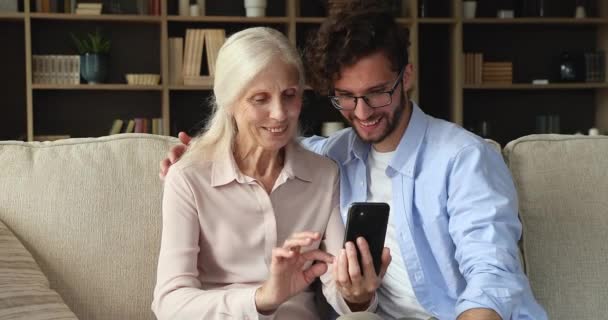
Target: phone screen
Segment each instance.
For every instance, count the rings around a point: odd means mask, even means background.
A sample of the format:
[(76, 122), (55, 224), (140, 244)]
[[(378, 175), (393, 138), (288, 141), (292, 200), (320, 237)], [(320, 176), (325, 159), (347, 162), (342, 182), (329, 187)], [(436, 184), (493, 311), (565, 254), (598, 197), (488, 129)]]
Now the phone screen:
[[(390, 208), (387, 203), (373, 202), (360, 202), (351, 204), (348, 214), (344, 243), (351, 241), (356, 244), (356, 240), (359, 236), (365, 238), (368, 243), (373, 261), (376, 273), (379, 274), (381, 263), (381, 257), (385, 239)], [(359, 264), (362, 268), (361, 259), (361, 255), (357, 247)]]

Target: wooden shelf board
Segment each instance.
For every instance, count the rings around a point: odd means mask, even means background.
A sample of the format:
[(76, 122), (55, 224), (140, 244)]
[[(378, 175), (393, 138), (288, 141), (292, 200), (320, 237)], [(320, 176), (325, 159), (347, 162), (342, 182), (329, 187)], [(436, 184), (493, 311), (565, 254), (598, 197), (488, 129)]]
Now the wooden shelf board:
[(168, 87), (170, 91), (204, 91), (213, 90), (213, 86), (203, 86), (183, 85), (172, 85)]
[(81, 84), (77, 85), (59, 84), (33, 84), (32, 87), (35, 90), (95, 90), (118, 91), (158, 91), (162, 90), (162, 85), (139, 85), (117, 84)]
[(446, 17), (444, 18), (418, 18), (417, 21), (422, 24), (449, 24), (456, 23), (456, 19), (454, 18), (450, 18)]
[(0, 21), (23, 21), (25, 16), (24, 14), (20, 12), (16, 13), (10, 12), (0, 12)]
[(179, 16), (171, 15), (173, 16), (168, 16), (167, 20), (173, 22), (205, 22), (228, 23), (249, 23), (253, 24), (266, 23), (288, 23), (290, 18), (284, 17), (254, 17), (232, 16), (200, 16), (196, 17), (186, 16)]
[(464, 24), (541, 24), (552, 25), (561, 24), (566, 25), (589, 24), (608, 24), (608, 19), (602, 18), (583, 18), (579, 19), (566, 17), (560, 18), (546, 17), (544, 18), (540, 17), (538, 18), (482, 18), (464, 19), (462, 20)]
[(463, 89), (468, 90), (569, 90), (592, 89), (599, 89), (608, 88), (608, 83), (553, 83), (545, 85), (536, 85), (525, 83), (504, 84), (500, 84), (484, 83), (486, 84), (473, 85), (469, 84), (463, 85)]
[(321, 24), (327, 18), (323, 17), (296, 17), (295, 20), (296, 23), (302, 23), (317, 24)]
[(79, 15), (75, 14), (55, 13), (30, 13), (32, 19), (47, 20), (63, 20), (86, 21), (114, 21), (121, 22), (144, 23), (161, 23), (161, 16), (139, 15), (106, 14), (96, 15)]

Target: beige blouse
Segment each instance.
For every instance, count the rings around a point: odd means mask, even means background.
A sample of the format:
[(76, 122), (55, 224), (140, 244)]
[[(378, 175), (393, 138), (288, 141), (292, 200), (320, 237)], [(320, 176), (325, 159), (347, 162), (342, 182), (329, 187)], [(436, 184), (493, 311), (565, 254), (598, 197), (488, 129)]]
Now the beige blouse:
[[(337, 255), (342, 246), (344, 230), (339, 211), (339, 178), (336, 165), (330, 160), (310, 152), (294, 143), (286, 147), (284, 167), (269, 195), (254, 179), (240, 173), (232, 155), (213, 161), (180, 161), (172, 166), (165, 180), (163, 203), (163, 228), (156, 283), (152, 308), (159, 319), (318, 319), (312, 291), (306, 291), (285, 302), (271, 317), (258, 315), (254, 300), (255, 291), (268, 276), (272, 249), (281, 245), (294, 232), (315, 231), (325, 234), (324, 245), (331, 254)], [(330, 268), (322, 278), (324, 293), (329, 303), (341, 314), (350, 311), (333, 284)], [(305, 250), (319, 247), (319, 240)]]

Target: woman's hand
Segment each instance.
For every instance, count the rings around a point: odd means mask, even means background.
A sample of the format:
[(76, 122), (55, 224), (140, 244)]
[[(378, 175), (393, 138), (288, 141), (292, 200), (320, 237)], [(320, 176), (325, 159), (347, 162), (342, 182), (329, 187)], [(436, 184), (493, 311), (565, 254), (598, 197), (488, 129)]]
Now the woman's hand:
[(361, 254), (361, 260), (362, 266), (359, 266), (355, 245), (351, 242), (347, 242), (338, 257), (333, 269), (333, 276), (340, 292), (352, 311), (362, 311), (367, 309), (377, 289), (380, 285), (390, 263), (391, 257), (389, 249), (385, 247), (382, 252), (380, 272), (377, 276), (374, 266), (372, 258), (367, 241), (362, 236), (357, 239), (357, 245)]
[[(260, 313), (271, 313), (287, 300), (305, 289), (317, 278), (327, 272), (328, 264), (333, 262), (333, 256), (321, 250), (317, 249), (305, 252), (301, 252), (301, 248), (310, 245), (315, 241), (320, 240), (321, 236), (318, 232), (303, 232), (293, 234), (290, 238), (285, 241), (282, 247), (273, 248), (269, 279), (256, 291), (255, 298), (256, 307)], [(305, 269), (304, 266), (307, 262), (313, 262), (318, 261)]]

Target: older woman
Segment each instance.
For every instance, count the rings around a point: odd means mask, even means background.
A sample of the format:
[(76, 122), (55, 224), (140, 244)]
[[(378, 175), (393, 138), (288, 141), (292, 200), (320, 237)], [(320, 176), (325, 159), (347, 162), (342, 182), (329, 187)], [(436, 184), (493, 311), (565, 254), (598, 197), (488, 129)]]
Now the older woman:
[[(303, 68), (297, 52), (280, 32), (267, 28), (252, 28), (236, 33), (228, 39), (219, 52), (214, 87), (215, 109), (204, 133), (195, 139), (180, 162), (172, 166), (165, 180), (163, 204), (163, 226), (156, 287), (152, 307), (158, 319), (256, 319), (269, 315), (282, 319), (318, 319), (312, 293), (308, 288), (313, 280), (325, 273), (334, 256), (318, 249), (322, 241), (329, 252), (335, 254), (341, 251), (344, 230), (338, 207), (338, 174), (336, 166), (329, 160), (305, 150), (295, 142), (302, 100)], [(350, 310), (331, 281), (331, 271), (323, 279), (326, 298), (340, 314)]]

